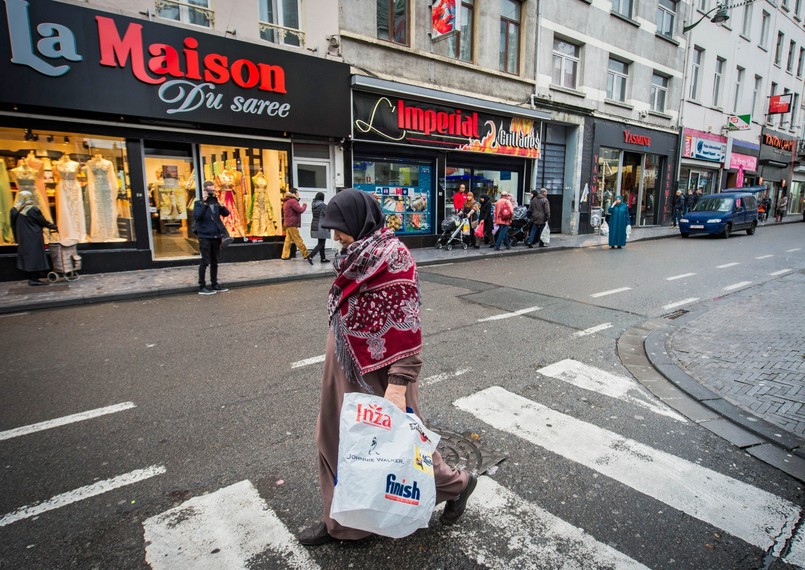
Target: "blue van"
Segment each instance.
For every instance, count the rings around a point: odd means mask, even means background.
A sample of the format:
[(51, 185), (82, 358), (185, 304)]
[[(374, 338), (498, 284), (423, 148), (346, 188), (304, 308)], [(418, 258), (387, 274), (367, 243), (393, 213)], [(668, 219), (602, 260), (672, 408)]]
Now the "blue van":
[(745, 230), (749, 236), (755, 233), (758, 223), (758, 191), (739, 189), (728, 189), (720, 193), (703, 196), (689, 212), (680, 219), (679, 226), (681, 236), (685, 238), (698, 233), (713, 235), (719, 235), (724, 238), (728, 238), (733, 231)]

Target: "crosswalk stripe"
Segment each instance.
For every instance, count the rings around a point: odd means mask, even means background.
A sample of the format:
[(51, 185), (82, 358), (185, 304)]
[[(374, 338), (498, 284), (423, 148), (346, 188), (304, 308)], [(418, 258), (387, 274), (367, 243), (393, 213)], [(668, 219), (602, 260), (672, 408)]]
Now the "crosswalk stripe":
[(782, 275), (788, 273), (792, 271), (791, 269), (784, 269), (782, 270), (781, 270), (770, 273), (771, 276), (777, 276)]
[(623, 287), (615, 289), (596, 293), (589, 295), (593, 298), (597, 298), (626, 291), (631, 290), (631, 287)]
[(592, 568), (647, 569), (643, 565), (608, 545), (600, 542), (583, 530), (572, 525), (510, 491), (489, 477), (479, 477), (477, 486), (467, 507), (466, 518), (480, 518), (493, 529), (496, 536), (505, 535), (507, 539), (506, 559), (501, 559), (501, 554), (488, 548), (490, 543), (486, 532), (468, 531), (466, 525), (451, 531), (451, 538), (458, 546), (457, 550), (464, 552), (483, 567), (504, 570), (512, 568), (550, 568), (579, 569)]
[(319, 567), (299, 544), (280, 520), (267, 506), (251, 482), (245, 480), (212, 493), (194, 498), (143, 522), (146, 544), (146, 561), (154, 570), (184, 568), (191, 568), (195, 570), (242, 569), (248, 568), (250, 559), (268, 550), (282, 558), (285, 567), (301, 569), (314, 569)]
[(805, 568), (805, 526), (800, 525), (791, 541), (790, 540), (788, 553), (782, 557), (783, 560), (800, 568)]
[(291, 363), (291, 368), (293, 369), (317, 363), (324, 362), (325, 358), (325, 355), (322, 355), (314, 357)]
[(674, 308), (695, 302), (699, 300), (699, 298), (688, 298), (679, 301), (668, 304), (663, 306), (662, 309), (666, 311)]
[(0, 432), (0, 441), (66, 425), (122, 411), (137, 407), (133, 402), (124, 402), (122, 403), (78, 413), (51, 420), (48, 420), (34, 424)]
[(572, 359), (566, 359), (542, 368), (537, 371), (545, 376), (557, 379), (587, 390), (599, 393), (649, 410), (655, 413), (686, 423), (686, 419), (653, 396), (648, 394), (634, 381), (626, 377), (614, 374)]
[(604, 324), (597, 325), (581, 331), (578, 331), (572, 335), (575, 337), (587, 336), (607, 329), (613, 326), (611, 323), (602, 323)]
[(759, 260), (775, 257), (773, 256), (775, 255), (770, 254), (765, 255), (759, 256), (754, 259)]
[(750, 281), (743, 281), (724, 287), (723, 289), (724, 291), (728, 291), (733, 290), (747, 286), (752, 284), (752, 282)]
[(505, 431), (600, 473), (702, 521), (718, 527), (751, 544), (766, 550), (790, 537), (800, 514), (800, 508), (787, 500), (704, 467), (556, 411), (499, 387), (495, 386), (455, 401), (454, 405), (496, 428)]
[(422, 380), (422, 385), (431, 385), (445, 380), (463, 375), (472, 371), (472, 368), (464, 368), (466, 369), (461, 369), (451, 372), (442, 373), (430, 376)]
[(739, 265), (741, 263), (737, 262), (732, 262), (730, 263), (725, 264), (721, 265), (715, 267), (719, 269), (726, 268), (727, 268)]
[(695, 274), (697, 273), (686, 273), (682, 274), (669, 277), (666, 278), (666, 280), (670, 281), (684, 278), (697, 275)]
[(510, 318), (523, 315), (532, 312), (537, 311), (541, 309), (541, 307), (535, 306), (510, 312), (499, 314), (488, 317), (478, 319), (477, 322), (485, 322)]

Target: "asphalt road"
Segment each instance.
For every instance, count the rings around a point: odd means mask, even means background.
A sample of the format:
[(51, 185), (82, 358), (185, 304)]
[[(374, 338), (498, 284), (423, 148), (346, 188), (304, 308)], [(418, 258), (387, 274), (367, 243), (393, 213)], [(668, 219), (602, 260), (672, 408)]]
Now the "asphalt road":
[[(424, 355), (422, 394), (424, 412), (436, 427), (477, 434), (483, 445), (508, 456), (487, 476), (478, 500), (456, 527), (442, 527), (435, 516), (430, 527), (402, 540), (372, 539), (356, 544), (333, 544), (299, 553), (287, 543), (244, 551), (242, 567), (401, 568), (571, 567), (728, 568), (788, 568), (783, 559), (805, 565), (802, 528), (789, 552), (779, 550), (801, 516), (805, 493), (795, 481), (695, 424), (658, 411), (664, 407), (633, 387), (631, 399), (588, 389), (544, 372), (544, 367), (569, 360), (630, 380), (615, 352), (615, 340), (627, 328), (657, 316), (769, 281), (786, 287), (784, 270), (805, 271), (803, 225), (794, 224), (750, 237), (670, 239), (632, 243), (622, 250), (590, 248), (422, 268)], [(4, 371), (0, 391), (0, 518), (0, 568), (190, 568), (171, 555), (147, 553), (143, 524), (170, 508), (249, 480), (263, 506), (278, 519), (283, 532), (294, 533), (316, 521), (320, 511), (314, 441), (321, 364), (299, 364), (325, 352), (327, 279), (233, 290), (210, 298), (191, 295), (75, 307), (2, 318)], [(90, 419), (23, 434), (10, 430), (129, 401), (134, 406)], [(226, 547), (212, 545), (208, 567), (234, 567)], [(535, 408), (543, 416), (509, 430), (502, 424), (504, 415), (531, 414)], [(747, 305), (746, 324), (757, 318), (757, 308)], [(490, 386), (503, 388), (499, 410)], [(803, 303), (803, 291), (791, 291), (792, 303)], [(531, 403), (516, 409), (521, 397)]]

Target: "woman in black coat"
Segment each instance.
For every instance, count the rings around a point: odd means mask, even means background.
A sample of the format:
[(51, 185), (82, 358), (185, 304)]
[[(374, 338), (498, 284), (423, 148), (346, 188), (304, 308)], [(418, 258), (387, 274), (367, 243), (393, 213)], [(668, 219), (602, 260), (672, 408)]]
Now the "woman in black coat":
[(34, 201), (32, 193), (27, 191), (20, 191), (14, 206), (10, 211), (10, 219), (16, 243), (18, 244), (17, 259), (17, 268), (29, 274), (29, 285), (34, 286), (48, 285), (38, 279), (42, 273), (49, 271), (50, 267), (44, 244), (43, 228), (57, 229), (56, 225), (48, 222), (38, 208), (34, 206)]
[(480, 205), (479, 218), (479, 223), (483, 221), (484, 227), (484, 244), (489, 244), (492, 240), (493, 223), (492, 202), (488, 194), (482, 194), (479, 198)]
[(320, 256), (320, 263), (326, 263), (330, 261), (326, 258), (325, 245), (326, 247), (326, 240), (330, 238), (330, 231), (320, 227), (320, 222), (324, 217), (326, 209), (326, 205), (324, 201), (324, 192), (318, 192), (315, 196), (311, 206), (312, 214), (312, 219), (310, 233), (311, 237), (318, 240), (315, 248), (311, 250), (306, 259), (312, 260), (318, 252)]

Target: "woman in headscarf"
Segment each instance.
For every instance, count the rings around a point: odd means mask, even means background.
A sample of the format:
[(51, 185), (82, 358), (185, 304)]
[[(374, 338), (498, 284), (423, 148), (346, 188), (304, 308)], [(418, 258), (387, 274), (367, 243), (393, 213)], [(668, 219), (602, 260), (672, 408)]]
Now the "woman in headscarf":
[(17, 268), (29, 275), (29, 286), (38, 286), (47, 285), (47, 282), (38, 280), (42, 273), (49, 271), (50, 267), (44, 245), (43, 228), (57, 229), (56, 225), (48, 222), (40, 211), (34, 204), (34, 198), (31, 192), (23, 190), (19, 192), (14, 206), (10, 211), (10, 218), (15, 240), (18, 245), (17, 258)]
[(608, 242), (610, 248), (621, 248), (626, 245), (627, 235), (627, 227), (630, 223), (630, 214), (627, 205), (622, 201), (622, 197), (619, 195), (615, 197), (615, 203), (610, 207), (609, 232)]
[(493, 219), (492, 202), (488, 194), (484, 193), (479, 198), (480, 207), (479, 216), (479, 223), (483, 221), (484, 244), (493, 244), (489, 246), (494, 248), (493, 235)]
[[(357, 540), (370, 536), (368, 532), (342, 526), (330, 517), (338, 459), (340, 414), (344, 393), (361, 392), (382, 396), (404, 411), (409, 408), (419, 417), (418, 379), (422, 365), (421, 353), (420, 296), (417, 268), (411, 253), (385, 225), (384, 216), (378, 203), (370, 194), (354, 189), (344, 189), (329, 202), (321, 227), (333, 230), (333, 238), (343, 246), (333, 263), (337, 275), (330, 291), (328, 301), (329, 326), (322, 380), (320, 407), (316, 431), (319, 474), (323, 511), (321, 522), (299, 534), (299, 542), (310, 547), (334, 540)], [(433, 466), (436, 485), (436, 502), (448, 501), (441, 519), (443, 524), (451, 525), (463, 514), (467, 500), (477, 484), (475, 477), (465, 471), (455, 470), (444, 463), (439, 453), (433, 453)]]
[(474, 196), (472, 192), (468, 192), (464, 205), (460, 213), (461, 218), (467, 220), (469, 225), (469, 232), (465, 235), (462, 231), (462, 239), (471, 246), (477, 249), (480, 247), (476, 242), (476, 237), (474, 232), (478, 224), (478, 215), (480, 208), (479, 204), (474, 200)]
[(326, 258), (325, 246), (326, 248), (326, 240), (330, 238), (330, 231), (326, 229), (322, 228), (320, 224), (324, 216), (326, 209), (325, 197), (323, 192), (318, 192), (313, 199), (311, 207), (312, 217), (310, 232), (311, 237), (318, 240), (315, 248), (311, 250), (307, 257), (311, 259), (315, 257), (317, 253), (320, 255), (320, 263), (326, 263), (330, 261)]

